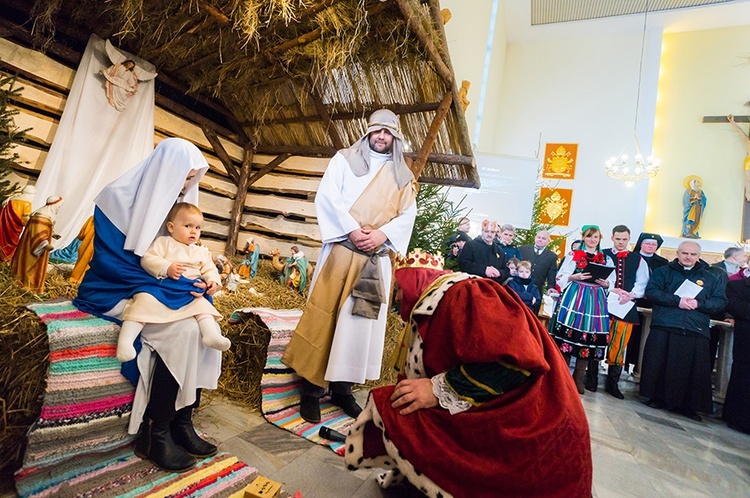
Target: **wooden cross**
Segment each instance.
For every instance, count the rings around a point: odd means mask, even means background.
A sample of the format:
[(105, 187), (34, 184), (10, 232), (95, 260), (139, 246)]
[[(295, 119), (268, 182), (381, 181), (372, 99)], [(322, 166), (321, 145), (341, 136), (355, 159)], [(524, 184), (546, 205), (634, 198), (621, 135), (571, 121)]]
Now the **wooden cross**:
[[(750, 203), (745, 192), (745, 201), (743, 204), (742, 227), (742, 233), (741, 237), (743, 241), (750, 239)], [(729, 123), (728, 116), (704, 116), (702, 120), (703, 123)], [(746, 115), (742, 116), (733, 116), (734, 122), (737, 123), (750, 123), (750, 116)], [(748, 140), (745, 140), (746, 144), (750, 144), (750, 129), (748, 132)], [(750, 156), (750, 146), (748, 146), (747, 154)], [(735, 126), (739, 132), (745, 133), (744, 131)], [(750, 101), (745, 103), (746, 107), (750, 105)], [(743, 174), (748, 175), (747, 170)], [(746, 184), (746, 189), (748, 188)]]

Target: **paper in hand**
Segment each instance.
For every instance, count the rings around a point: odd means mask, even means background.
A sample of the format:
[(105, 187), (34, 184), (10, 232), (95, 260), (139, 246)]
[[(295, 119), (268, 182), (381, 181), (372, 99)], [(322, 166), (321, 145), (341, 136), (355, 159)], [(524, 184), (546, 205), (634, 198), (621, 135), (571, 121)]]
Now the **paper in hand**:
[(691, 281), (687, 279), (683, 282), (673, 294), (679, 297), (695, 298), (704, 288)]
[(628, 301), (623, 304), (619, 304), (620, 296), (614, 292), (610, 292), (607, 299), (608, 312), (612, 315), (616, 316), (617, 318), (624, 319), (626, 314), (632, 309), (635, 304), (635, 302), (631, 300)]

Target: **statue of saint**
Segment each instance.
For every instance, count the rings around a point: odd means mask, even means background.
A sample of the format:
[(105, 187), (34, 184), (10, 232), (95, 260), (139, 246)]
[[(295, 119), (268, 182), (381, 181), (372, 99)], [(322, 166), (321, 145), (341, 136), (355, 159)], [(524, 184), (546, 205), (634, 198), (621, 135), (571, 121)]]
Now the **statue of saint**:
[(683, 198), (683, 207), (684, 211), (683, 220), (682, 237), (700, 239), (699, 230), (701, 221), (706, 204), (706, 197), (702, 189), (702, 179), (696, 175), (689, 175), (684, 180), (684, 184), (686, 189)]

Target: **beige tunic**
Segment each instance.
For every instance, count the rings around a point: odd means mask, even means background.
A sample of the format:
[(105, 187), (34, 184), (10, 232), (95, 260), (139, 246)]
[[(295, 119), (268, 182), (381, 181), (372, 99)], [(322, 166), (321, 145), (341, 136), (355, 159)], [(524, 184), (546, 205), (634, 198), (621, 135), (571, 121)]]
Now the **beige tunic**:
[[(208, 282), (221, 283), (220, 277), (209, 250), (202, 246), (183, 244), (168, 236), (157, 237), (141, 259), (141, 265), (148, 273), (157, 278), (167, 278), (166, 271), (170, 264), (175, 263), (182, 264), (186, 269), (183, 277), (190, 279), (202, 278)], [(203, 297), (195, 298), (191, 303), (176, 310), (170, 309), (148, 293), (137, 293), (124, 309), (122, 317), (123, 321), (134, 321), (146, 323), (168, 323), (205, 313), (214, 315), (217, 319), (221, 319), (221, 315), (209, 301)]]

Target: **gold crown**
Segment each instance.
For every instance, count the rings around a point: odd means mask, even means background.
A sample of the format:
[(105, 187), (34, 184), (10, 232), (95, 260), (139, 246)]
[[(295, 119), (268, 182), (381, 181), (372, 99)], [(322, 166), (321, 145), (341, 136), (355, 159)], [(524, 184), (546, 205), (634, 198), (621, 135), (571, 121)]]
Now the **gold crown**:
[(443, 260), (442, 256), (432, 254), (417, 248), (408, 253), (405, 257), (397, 254), (394, 264), (394, 271), (396, 270), (408, 268), (423, 268), (437, 270), (443, 270)]

